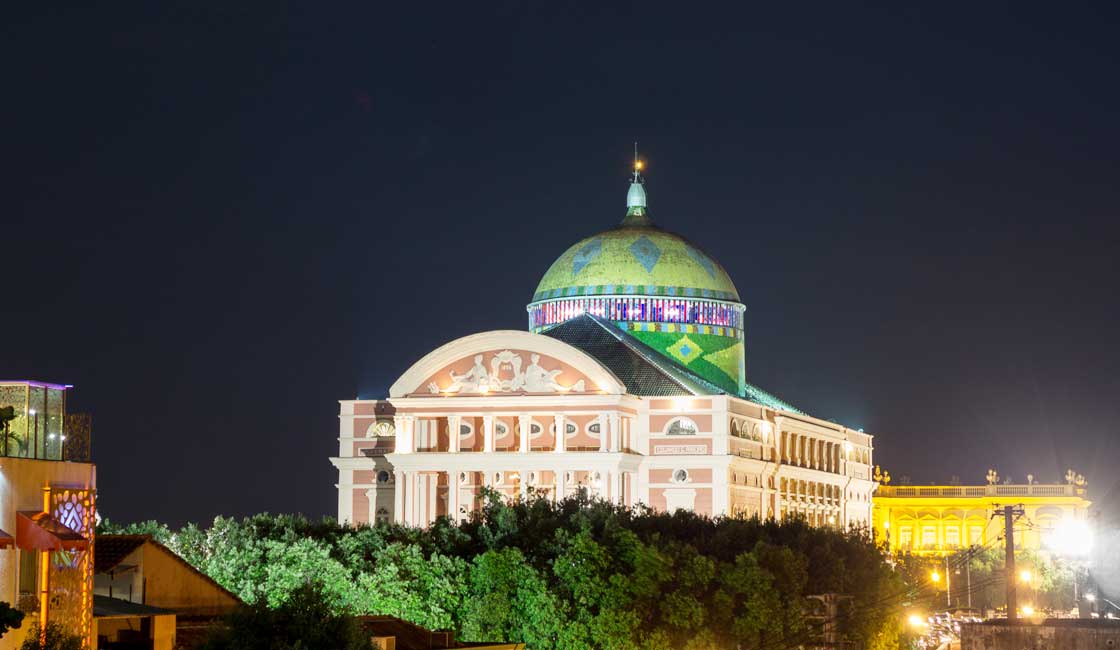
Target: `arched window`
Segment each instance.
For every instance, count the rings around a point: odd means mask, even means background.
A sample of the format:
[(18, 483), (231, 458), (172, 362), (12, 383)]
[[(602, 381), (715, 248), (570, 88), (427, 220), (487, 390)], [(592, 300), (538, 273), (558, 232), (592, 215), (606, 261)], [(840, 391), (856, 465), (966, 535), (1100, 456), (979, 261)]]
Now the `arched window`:
[(530, 425), (530, 438), (536, 438), (542, 435), (542, 429), (541, 425), (533, 421)]
[(599, 434), (601, 430), (601, 426), (599, 420), (595, 420), (588, 424), (587, 429), (588, 433), (595, 434)]
[(474, 431), (473, 425), (468, 423), (461, 423), (459, 428), (459, 432), (461, 437), (466, 437), (472, 435)]
[(504, 422), (499, 420), (500, 421), (495, 422), (495, 438), (500, 439), (505, 438), (510, 432), (508, 425)]
[(690, 419), (681, 417), (671, 420), (665, 430), (665, 434), (670, 436), (687, 435), (696, 435), (698, 431), (698, 426)]

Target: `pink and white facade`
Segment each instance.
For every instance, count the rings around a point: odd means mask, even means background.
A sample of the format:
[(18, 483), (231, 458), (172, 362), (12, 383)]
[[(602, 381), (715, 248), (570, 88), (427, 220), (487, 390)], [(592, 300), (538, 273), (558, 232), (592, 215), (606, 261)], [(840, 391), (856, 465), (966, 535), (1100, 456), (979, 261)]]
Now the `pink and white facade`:
[[(338, 470), (338, 519), (355, 523), (394, 521), (425, 527), (441, 515), (461, 519), (478, 507), (480, 490), (486, 486), (514, 500), (532, 493), (555, 499), (581, 492), (627, 506), (643, 504), (660, 511), (690, 510), (708, 516), (783, 517), (799, 513), (815, 525), (870, 526), (872, 510), (872, 436), (837, 424), (716, 391), (703, 392), (656, 360), (642, 357), (636, 343), (620, 340), (640, 363), (603, 360), (557, 337), (520, 331), (492, 331), (464, 337), (440, 347), (414, 364), (391, 388), (387, 400), (341, 400), (338, 454), (330, 460)], [(679, 394), (639, 395), (619, 377), (631, 371), (648, 385), (651, 374), (662, 371), (658, 392)]]

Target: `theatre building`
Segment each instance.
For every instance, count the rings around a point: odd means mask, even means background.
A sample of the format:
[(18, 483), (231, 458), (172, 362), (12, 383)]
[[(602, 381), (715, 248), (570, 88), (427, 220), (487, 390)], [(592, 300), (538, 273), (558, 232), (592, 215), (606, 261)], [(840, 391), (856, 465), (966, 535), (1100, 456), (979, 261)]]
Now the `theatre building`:
[(648, 214), (644, 184), (636, 170), (621, 225), (571, 245), (547, 270), (528, 306), (528, 329), (483, 332), (454, 340), (423, 356), (401, 375), (383, 399), (341, 400), (339, 417), (338, 490), (338, 519), (359, 523), (389, 519), (423, 527), (442, 515), (460, 519), (479, 506), (480, 491), (487, 487), (512, 499), (537, 494), (554, 499), (581, 493), (628, 506), (641, 503), (660, 511), (690, 510), (707, 516), (736, 515), (780, 518), (796, 513), (817, 525), (871, 525), (873, 436), (810, 415), (746, 381), (744, 305), (724, 268), (689, 240), (655, 226)]

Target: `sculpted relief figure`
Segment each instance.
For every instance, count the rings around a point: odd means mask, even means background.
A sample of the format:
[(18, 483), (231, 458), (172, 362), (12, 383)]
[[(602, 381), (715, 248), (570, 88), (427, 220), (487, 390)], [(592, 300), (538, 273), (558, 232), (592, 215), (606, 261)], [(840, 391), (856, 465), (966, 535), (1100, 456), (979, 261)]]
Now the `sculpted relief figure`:
[(531, 354), (531, 363), (526, 369), (524, 379), (524, 389), (529, 392), (548, 392), (565, 391), (584, 392), (584, 382), (582, 379), (570, 387), (563, 386), (556, 381), (556, 377), (561, 373), (563, 369), (545, 370), (540, 364), (540, 354)]
[(567, 392), (585, 392), (585, 381), (581, 379), (571, 386), (564, 386), (557, 381), (557, 377), (564, 371), (560, 368), (548, 370), (540, 366), (540, 354), (531, 354), (531, 364), (522, 370), (522, 357), (508, 350), (498, 353), (491, 359), (489, 372), (483, 361), (484, 355), (480, 354), (476, 355), (472, 366), (468, 372), (459, 374), (452, 370), (448, 372), (452, 383), (442, 391), (436, 382), (431, 382), (427, 387), (432, 394), (449, 393), (515, 392), (524, 391), (532, 393)]
[(471, 369), (466, 373), (460, 375), (452, 371), (448, 371), (453, 382), (444, 391), (451, 393), (461, 392), (468, 393), (477, 393), (484, 389), (489, 389), (489, 377), (486, 369), (482, 362), (484, 356), (480, 354), (474, 357), (474, 363)]

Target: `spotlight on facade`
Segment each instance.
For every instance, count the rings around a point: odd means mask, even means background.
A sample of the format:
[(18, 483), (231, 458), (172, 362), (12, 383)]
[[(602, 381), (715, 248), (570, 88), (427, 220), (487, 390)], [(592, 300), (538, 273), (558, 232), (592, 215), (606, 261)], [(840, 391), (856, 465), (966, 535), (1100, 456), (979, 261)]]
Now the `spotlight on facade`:
[(908, 617), (908, 622), (912, 627), (919, 628), (929, 626), (926, 618), (918, 614), (910, 614)]

